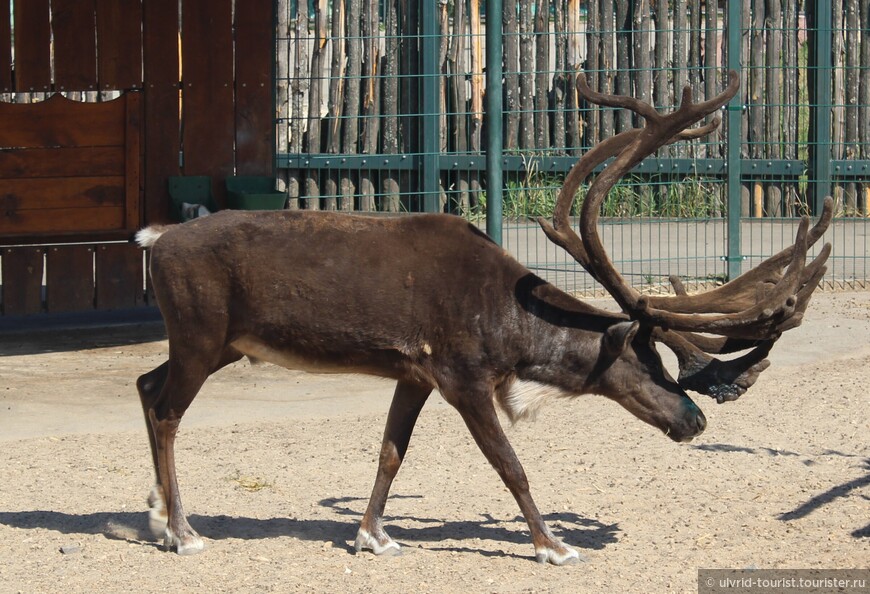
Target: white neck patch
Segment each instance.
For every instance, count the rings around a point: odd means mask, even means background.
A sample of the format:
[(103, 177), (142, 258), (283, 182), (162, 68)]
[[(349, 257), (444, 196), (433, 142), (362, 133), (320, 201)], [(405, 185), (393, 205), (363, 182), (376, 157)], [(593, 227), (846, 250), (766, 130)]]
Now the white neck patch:
[(572, 395), (557, 387), (533, 381), (518, 380), (512, 384), (509, 390), (500, 397), (499, 403), (511, 421), (515, 423), (522, 419), (534, 420), (541, 407), (546, 403), (556, 398), (572, 396)]

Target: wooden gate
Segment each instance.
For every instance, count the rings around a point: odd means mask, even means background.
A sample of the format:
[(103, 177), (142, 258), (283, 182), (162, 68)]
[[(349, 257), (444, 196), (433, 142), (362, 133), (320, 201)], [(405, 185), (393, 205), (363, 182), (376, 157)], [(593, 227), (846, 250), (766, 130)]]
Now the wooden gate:
[(5, 245), (0, 256), (2, 267), (2, 299), (4, 315), (37, 313), (45, 309), (50, 312), (105, 308), (132, 307), (143, 303), (142, 254), (128, 244), (77, 244), (82, 241), (126, 240), (142, 224), (140, 175), (141, 167), (140, 133), (141, 103), (139, 92), (129, 92), (112, 101), (96, 103), (75, 102), (57, 94), (40, 103), (0, 103), (0, 186), (0, 244)]
[(140, 94), (132, 91), (110, 102), (86, 103), (69, 100), (57, 94), (40, 103), (0, 103), (0, 178), (0, 236), (3, 243), (80, 239), (84, 234), (90, 238), (123, 239), (140, 226)]

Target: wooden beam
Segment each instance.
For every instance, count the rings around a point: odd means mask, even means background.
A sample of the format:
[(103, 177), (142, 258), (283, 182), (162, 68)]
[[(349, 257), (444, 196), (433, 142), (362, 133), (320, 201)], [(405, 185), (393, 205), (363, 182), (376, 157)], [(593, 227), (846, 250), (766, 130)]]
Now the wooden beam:
[(10, 13), (10, 6), (9, 2), (0, 2), (0, 92), (9, 92), (13, 90), (12, 83), (12, 58), (11, 47), (12, 43)]
[(55, 64), (55, 88), (60, 91), (95, 91), (97, 87), (97, 61), (95, 15), (95, 0), (52, 0), (51, 6)]
[(213, 178), (213, 194), (220, 207), (224, 202), (224, 177), (232, 174), (234, 166), (234, 131), (232, 0), (186, 0), (182, 14), (183, 112), (183, 137), (184, 155), (183, 174), (188, 175), (207, 175)]
[(15, 28), (14, 44), (15, 50), (15, 87), (18, 92), (40, 92), (49, 91), (51, 87), (51, 62), (50, 58), (51, 38), (49, 0), (14, 0)]
[(130, 244), (105, 244), (97, 246), (95, 256), (95, 302), (96, 308), (101, 310), (138, 307), (144, 304), (143, 251), (139, 248)]
[(2, 249), (2, 273), (3, 315), (24, 315), (42, 312), (42, 285), (44, 266), (44, 247), (11, 247)]
[(148, 0), (143, 6), (144, 110), (143, 144), (144, 148), (144, 218), (147, 223), (167, 221), (169, 214), (169, 197), (167, 189), (168, 177), (179, 175), (180, 128), (179, 79), (179, 4), (177, 0)]
[(239, 175), (274, 175), (275, 127), (273, 108), (273, 82), (272, 69), (274, 49), (273, 44), (274, 17), (272, 0), (249, 0), (236, 4), (235, 13), (236, 48), (235, 57), (236, 88), (235, 109), (236, 169)]
[(142, 4), (140, 0), (96, 0), (96, 15), (98, 50), (98, 69), (99, 85), (101, 89), (110, 89), (125, 90), (141, 87), (143, 78), (142, 67)]
[(47, 248), (46, 259), (46, 293), (47, 309), (49, 313), (86, 310), (94, 308), (94, 269), (93, 250), (91, 246), (76, 245), (72, 246), (54, 246)]

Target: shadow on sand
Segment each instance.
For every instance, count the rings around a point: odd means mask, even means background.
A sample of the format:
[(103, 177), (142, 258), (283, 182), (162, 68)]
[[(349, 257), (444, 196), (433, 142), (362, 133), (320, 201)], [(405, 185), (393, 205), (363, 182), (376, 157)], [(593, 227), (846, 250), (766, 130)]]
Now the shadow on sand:
[[(351, 553), (361, 513), (348, 508), (346, 504), (358, 501), (364, 505), (366, 500), (359, 498), (329, 498), (320, 503), (346, 519), (312, 519), (278, 518), (259, 519), (221, 515), (189, 515), (190, 524), (202, 535), (211, 540), (236, 539), (266, 539), (286, 536), (306, 541), (330, 543)], [(521, 544), (528, 543), (531, 557), (531, 541), (524, 519), (519, 516), (508, 519), (498, 519), (485, 514), (480, 520), (449, 520), (408, 516), (386, 516), (385, 521), (392, 537), (402, 544), (427, 542), (436, 543), (450, 540), (469, 541), (469, 546), (426, 546), (431, 550), (472, 552), (486, 556), (513, 556), (499, 549), (497, 543), (504, 542)], [(44, 529), (66, 534), (91, 534), (148, 546), (161, 547), (147, 528), (147, 512), (101, 512), (86, 514), (73, 514), (55, 511), (34, 511), (0, 512), (0, 524), (19, 529)], [(599, 550), (618, 540), (619, 525), (608, 525), (570, 513), (555, 513), (544, 516), (556, 536), (579, 549)], [(474, 547), (482, 541), (497, 545)], [(418, 524), (422, 526), (406, 527), (397, 524)]]

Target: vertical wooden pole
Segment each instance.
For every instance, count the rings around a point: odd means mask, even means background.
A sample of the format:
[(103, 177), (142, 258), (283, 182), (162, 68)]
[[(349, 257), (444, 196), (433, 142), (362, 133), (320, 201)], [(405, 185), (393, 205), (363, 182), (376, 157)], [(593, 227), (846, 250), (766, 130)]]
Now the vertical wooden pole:
[(179, 37), (179, 13), (177, 0), (149, 0), (143, 4), (143, 55), (145, 92), (144, 97), (144, 170), (145, 222), (150, 223), (166, 221), (169, 215), (168, 177), (180, 175), (180, 146)]

